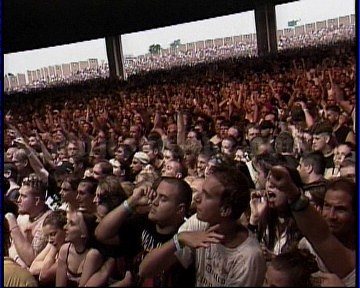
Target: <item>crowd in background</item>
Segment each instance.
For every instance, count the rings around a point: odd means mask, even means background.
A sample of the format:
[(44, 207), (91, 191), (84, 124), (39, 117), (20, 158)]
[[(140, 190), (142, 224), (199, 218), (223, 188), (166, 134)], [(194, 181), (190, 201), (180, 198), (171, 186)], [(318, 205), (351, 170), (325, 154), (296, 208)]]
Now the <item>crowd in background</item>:
[[(228, 58), (237, 57), (253, 57), (257, 56), (257, 40), (250, 38), (246, 41), (229, 44), (224, 43), (222, 46), (205, 47), (192, 50), (182, 51), (178, 49), (174, 52), (154, 54), (148, 54), (141, 57), (131, 57), (124, 60), (124, 69), (127, 76), (138, 74), (143, 74), (155, 70), (165, 70), (181, 66), (192, 66), (203, 63), (207, 63)], [(352, 24), (346, 25), (341, 24), (339, 27), (335, 26), (331, 26), (310, 32), (284, 34), (278, 38), (278, 47), (279, 51), (286, 49), (299, 48), (329, 44), (339, 41), (343, 41), (350, 40), (355, 38), (355, 25)], [(6, 93), (16, 93), (20, 91), (28, 91), (46, 88), (45, 87), (66, 85), (98, 78), (105, 78), (109, 77), (109, 66), (105, 63), (96, 68), (80, 69), (77, 73), (66, 76), (55, 76), (34, 81), (25, 87), (18, 87), (9, 89)]]
[(356, 52), (354, 40), (344, 40), (328, 45), (288, 50), (262, 57), (236, 57), (131, 76), (127, 81), (100, 79), (45, 89), (29, 94), (20, 92), (4, 98), (4, 170), (6, 223), (5, 227), (7, 283), (67, 286), (261, 286), (355, 286), (356, 278), (356, 183)]

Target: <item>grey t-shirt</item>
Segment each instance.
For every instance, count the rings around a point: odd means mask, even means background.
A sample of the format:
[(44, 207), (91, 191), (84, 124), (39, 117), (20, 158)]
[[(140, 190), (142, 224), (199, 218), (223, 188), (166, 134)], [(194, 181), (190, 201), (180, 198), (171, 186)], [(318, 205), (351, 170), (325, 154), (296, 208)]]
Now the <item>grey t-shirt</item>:
[[(186, 247), (175, 254), (183, 266), (188, 267), (194, 260), (196, 271), (196, 287), (223, 286), (235, 286), (239, 287), (250, 286), (260, 286), (263, 284), (266, 270), (266, 265), (259, 243), (253, 234), (249, 230), (249, 236), (245, 241), (235, 248), (228, 248), (220, 244), (212, 244), (207, 248), (193, 249)], [(195, 214), (190, 218), (179, 228), (179, 232), (188, 231), (204, 231), (209, 227), (208, 223), (198, 220)]]

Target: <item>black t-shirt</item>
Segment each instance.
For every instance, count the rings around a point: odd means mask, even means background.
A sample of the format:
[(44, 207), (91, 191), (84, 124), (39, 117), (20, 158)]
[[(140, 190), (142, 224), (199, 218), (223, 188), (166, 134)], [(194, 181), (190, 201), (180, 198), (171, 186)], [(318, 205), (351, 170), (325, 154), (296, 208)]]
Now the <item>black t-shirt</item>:
[(334, 168), (335, 164), (334, 166), (334, 162), (333, 160), (334, 154), (332, 153), (329, 155), (324, 157), (325, 159), (326, 166), (325, 167), (326, 169), (330, 168)]
[(284, 156), (284, 160), (286, 161), (287, 166), (292, 168), (297, 169), (298, 165), (299, 165), (299, 161), (292, 155), (282, 155)]
[(342, 144), (346, 142), (346, 139), (350, 131), (351, 131), (348, 127), (344, 126), (340, 126), (334, 133), (338, 144)]
[(306, 184), (303, 185), (303, 189), (304, 191), (309, 193), (314, 200), (314, 197), (316, 202), (321, 204), (322, 205), (325, 195), (328, 182), (329, 181), (323, 178), (322, 179)]
[(137, 276), (140, 263), (149, 252), (153, 249), (159, 247), (168, 241), (173, 237), (174, 233), (166, 234), (161, 234), (156, 231), (156, 225), (147, 218), (147, 215), (143, 216), (133, 216), (126, 221), (120, 230), (118, 235), (126, 247), (125, 252), (127, 260), (127, 269), (131, 271), (135, 279), (136, 279), (134, 285), (141, 287), (145, 286), (150, 287), (185, 287), (194, 286), (195, 280), (195, 272), (194, 265), (185, 270), (179, 262), (169, 269), (150, 279), (139, 279)]

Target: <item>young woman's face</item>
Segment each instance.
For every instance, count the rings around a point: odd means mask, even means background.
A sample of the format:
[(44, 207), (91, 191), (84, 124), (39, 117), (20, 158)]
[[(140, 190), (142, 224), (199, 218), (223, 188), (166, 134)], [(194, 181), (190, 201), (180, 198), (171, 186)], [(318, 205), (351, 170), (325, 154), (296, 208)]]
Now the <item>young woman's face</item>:
[(59, 228), (53, 225), (49, 224), (43, 226), (43, 230), (44, 238), (45, 236), (48, 240), (48, 244), (49, 243), (55, 246), (58, 251), (59, 251), (60, 248), (65, 241), (65, 231), (61, 228)]
[(269, 180), (266, 180), (266, 187), (265, 187), (268, 200), (268, 204), (269, 208), (273, 208), (279, 210), (277, 211), (281, 211), (285, 210), (288, 205), (288, 200), (287, 196), (283, 193), (279, 191), (280, 190), (273, 185), (272, 185)]
[(69, 182), (63, 181), (63, 182), (61, 185), (61, 189), (60, 193), (61, 199), (62, 202), (73, 203), (77, 200), (76, 199), (77, 191), (73, 189), (72, 188)]
[(87, 237), (86, 225), (83, 218), (83, 214), (81, 212), (77, 212), (75, 213), (68, 213), (67, 216), (67, 223), (64, 227), (65, 233), (65, 241), (70, 242), (78, 241), (82, 238)]

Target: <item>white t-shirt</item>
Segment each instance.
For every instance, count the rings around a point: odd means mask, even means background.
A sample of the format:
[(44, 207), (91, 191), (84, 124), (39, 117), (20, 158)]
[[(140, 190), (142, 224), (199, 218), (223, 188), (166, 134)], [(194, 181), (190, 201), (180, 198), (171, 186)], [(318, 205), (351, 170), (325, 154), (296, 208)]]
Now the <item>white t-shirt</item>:
[[(249, 230), (249, 235), (247, 239), (236, 248), (228, 248), (220, 244), (212, 244), (207, 248), (194, 249), (186, 247), (175, 254), (180, 262), (184, 267), (188, 267), (195, 260), (196, 274), (196, 287), (227, 286), (235, 286), (239, 287), (250, 286), (260, 286), (263, 284), (266, 270), (266, 265), (259, 243), (253, 234)], [(198, 220), (195, 214), (190, 218), (180, 227), (179, 232), (188, 231), (204, 231), (209, 227), (208, 223)]]
[[(315, 251), (312, 246), (310, 242), (304, 237), (299, 241), (298, 246), (301, 249), (307, 249), (311, 252), (310, 253), (314, 255), (318, 265), (320, 271), (322, 272), (329, 273), (329, 271), (324, 263), (320, 257)], [(348, 275), (341, 279), (344, 283), (346, 287), (355, 287), (356, 281), (356, 269), (353, 270), (353, 271), (348, 274)]]
[[(29, 215), (18, 215), (17, 220), (18, 225), (22, 233), (25, 238), (31, 245), (36, 256), (44, 249), (47, 243), (47, 239), (44, 236), (42, 228), (45, 219), (51, 212), (51, 210), (47, 210), (39, 219), (33, 222), (30, 222)], [(13, 241), (9, 249), (9, 256), (17, 263), (24, 268), (29, 268), (25, 263), (19, 256)]]

